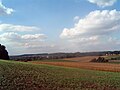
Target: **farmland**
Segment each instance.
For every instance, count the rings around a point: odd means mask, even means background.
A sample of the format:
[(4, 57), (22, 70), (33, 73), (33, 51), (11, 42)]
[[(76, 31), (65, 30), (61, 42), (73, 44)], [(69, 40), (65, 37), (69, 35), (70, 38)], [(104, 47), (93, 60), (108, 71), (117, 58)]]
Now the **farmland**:
[(97, 58), (99, 56), (87, 56), (83, 57), (73, 58), (68, 58), (61, 60), (60, 59), (58, 63), (58, 59), (57, 61), (55, 60), (56, 61), (52, 60), (46, 61), (45, 60), (41, 61), (33, 61), (30, 63), (39, 64), (46, 64), (58, 66), (70, 67), (79, 68), (87, 69), (94, 70), (107, 71), (116, 72), (120, 72), (120, 64), (106, 63), (94, 63), (89, 61), (93, 59), (93, 58)]
[(34, 64), (22, 62), (9, 61), (5, 61), (1, 60), (0, 63), (0, 90), (92, 90), (119, 90), (120, 88), (120, 73), (99, 71), (89, 70), (76, 68), (64, 67), (54, 66), (42, 64)]

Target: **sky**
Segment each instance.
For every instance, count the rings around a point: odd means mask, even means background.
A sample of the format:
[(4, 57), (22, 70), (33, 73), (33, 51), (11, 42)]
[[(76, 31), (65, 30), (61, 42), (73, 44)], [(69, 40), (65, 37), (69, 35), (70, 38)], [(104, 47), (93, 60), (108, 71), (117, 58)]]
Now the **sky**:
[(27, 54), (45, 53), (64, 52), (84, 52), (97, 51), (116, 50), (120, 50), (120, 9), (119, 4), (120, 6), (120, 0), (0, 0), (0, 43), (6, 46), (7, 49), (10, 55)]

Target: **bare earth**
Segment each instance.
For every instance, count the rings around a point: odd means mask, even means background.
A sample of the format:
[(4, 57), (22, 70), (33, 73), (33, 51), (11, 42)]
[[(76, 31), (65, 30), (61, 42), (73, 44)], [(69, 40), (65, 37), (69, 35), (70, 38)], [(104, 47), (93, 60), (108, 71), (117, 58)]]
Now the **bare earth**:
[(120, 72), (120, 64), (116, 64), (104, 63), (96, 63), (90, 62), (91, 59), (96, 58), (98, 57), (96, 56), (86, 56), (86, 57), (72, 58), (68, 58), (63, 60), (75, 61), (77, 62), (46, 62), (36, 61), (32, 61), (32, 63), (37, 64), (46, 64), (58, 66), (71, 67), (79, 68), (86, 69), (97, 70), (104, 71), (119, 72)]

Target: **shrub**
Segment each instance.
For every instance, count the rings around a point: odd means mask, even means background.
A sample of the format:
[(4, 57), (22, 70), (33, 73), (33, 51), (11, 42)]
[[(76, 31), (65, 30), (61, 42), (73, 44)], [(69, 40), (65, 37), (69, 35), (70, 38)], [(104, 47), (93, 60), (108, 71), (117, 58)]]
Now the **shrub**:
[(103, 57), (98, 57), (97, 59), (95, 58), (90, 61), (92, 62), (108, 62), (108, 60), (107, 60)]

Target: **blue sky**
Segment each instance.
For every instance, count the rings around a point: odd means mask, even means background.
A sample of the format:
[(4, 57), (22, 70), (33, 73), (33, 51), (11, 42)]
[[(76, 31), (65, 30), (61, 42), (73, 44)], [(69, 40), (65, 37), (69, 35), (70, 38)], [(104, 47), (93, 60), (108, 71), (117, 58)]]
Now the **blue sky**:
[[(120, 29), (118, 25), (120, 21), (120, 19), (116, 20), (112, 20), (110, 24), (107, 25), (109, 26), (104, 27), (103, 28), (104, 23), (97, 27), (95, 27), (95, 25), (93, 29), (97, 28), (99, 30), (93, 30), (94, 32), (93, 34), (92, 31), (90, 27), (86, 29), (80, 26), (84, 23), (89, 22), (90, 18), (91, 18), (96, 21), (98, 21), (100, 17), (101, 18), (106, 18), (102, 14), (100, 14), (106, 10), (109, 12), (105, 12), (106, 17), (109, 13), (111, 17), (119, 18), (120, 16), (119, 17), (120, 7), (119, 9), (120, 1), (118, 0), (101, 0), (101, 3), (97, 0), (9, 0), (2, 0), (1, 2), (3, 6), (0, 7), (0, 19), (1, 23), (0, 30), (0, 34), (1, 39), (0, 40), (2, 44), (6, 45), (8, 50), (10, 54), (17, 54), (32, 53), (53, 52), (67, 52), (84, 51), (115, 50), (119, 49), (118, 44), (112, 45), (111, 43), (113, 42), (118, 43), (120, 40), (119, 34), (119, 30), (118, 29)], [(96, 10), (100, 11), (100, 12), (97, 19), (88, 15), (92, 12), (93, 16), (99, 12), (95, 12)], [(106, 46), (105, 42), (111, 44), (110, 48)], [(109, 33), (103, 30), (107, 27), (109, 29)], [(117, 26), (117, 30), (111, 30), (110, 32), (110, 28), (112, 28), (116, 27)], [(11, 13), (7, 13), (7, 9), (12, 9)], [(92, 25), (97, 23), (85, 24), (87, 26), (91, 25), (92, 27), (94, 26)], [(111, 23), (118, 23), (112, 27), (110, 27)], [(91, 43), (95, 43), (95, 46), (91, 46), (90, 42)], [(116, 15), (111, 15), (110, 13), (117, 13)], [(82, 33), (82, 29), (84, 29), (85, 34)], [(12, 45), (17, 45), (13, 48)], [(110, 42), (106, 42), (110, 40), (113, 40)], [(106, 20), (109, 22), (109, 18)], [(96, 41), (91, 39), (94, 39), (95, 37)], [(107, 38), (104, 40), (102, 39)], [(86, 39), (86, 42), (82, 42), (85, 41)], [(77, 26), (74, 25), (77, 24)], [(103, 33), (103, 35), (100, 34)], [(89, 16), (88, 18), (86, 17)], [(82, 20), (84, 21), (79, 21)], [(100, 21), (103, 22), (105, 21)], [(66, 28), (67, 30), (64, 29)], [(105, 34), (108, 33), (110, 34)], [(103, 40), (102, 42), (100, 41)]]

